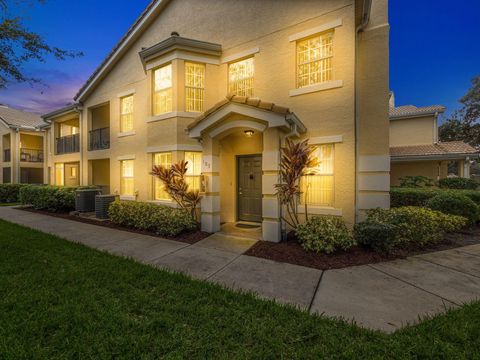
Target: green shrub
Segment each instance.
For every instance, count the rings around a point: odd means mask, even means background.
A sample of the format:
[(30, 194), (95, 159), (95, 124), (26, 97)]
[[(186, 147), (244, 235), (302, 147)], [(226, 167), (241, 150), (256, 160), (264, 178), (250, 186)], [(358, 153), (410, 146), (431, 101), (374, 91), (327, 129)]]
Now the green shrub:
[(479, 217), (479, 207), (476, 203), (466, 196), (461, 194), (449, 192), (445, 192), (437, 195), (427, 201), (426, 206), (431, 209), (435, 210), (440, 211), (445, 214), (448, 214), (462, 216), (468, 219), (470, 224), (475, 224)]
[(110, 205), (109, 210), (110, 220), (114, 223), (124, 226), (141, 230), (146, 230), (155, 232), (163, 236), (176, 236), (185, 231), (191, 231), (197, 227), (196, 222), (192, 219), (191, 215), (184, 210), (150, 203), (131, 201), (121, 201), (117, 200)]
[(396, 239), (396, 228), (393, 224), (374, 222), (367, 222), (369, 221), (356, 224), (354, 228), (354, 236), (357, 243), (364, 246), (369, 247), (378, 252), (390, 252), (394, 248)]
[(466, 196), (476, 203), (478, 205), (480, 205), (480, 191), (476, 190), (447, 189), (431, 188), (411, 188), (391, 187), (390, 193), (391, 207), (412, 206), (425, 206), (429, 200), (439, 194), (447, 193), (452, 194), (458, 194)]
[(474, 190), (478, 188), (480, 184), (474, 180), (468, 178), (456, 177), (452, 177), (450, 178), (446, 178), (440, 179), (438, 183), (441, 188), (454, 189), (463, 189)]
[(0, 203), (11, 203), (18, 202), (19, 200), (19, 195), (20, 189), (27, 185), (19, 184), (0, 184)]
[(329, 216), (319, 216), (310, 218), (307, 222), (298, 226), (296, 230), (297, 237), (303, 248), (310, 251), (330, 253), (340, 249), (346, 250), (356, 244), (351, 234), (344, 221), (341, 217)]
[(432, 179), (424, 176), (406, 176), (400, 178), (400, 186), (403, 187), (415, 188), (428, 186), (426, 187), (432, 186), (434, 185)]
[(65, 212), (75, 210), (75, 190), (78, 188), (70, 187), (47, 186), (35, 185), (28, 185), (21, 188), (19, 194), (19, 199), (22, 204), (31, 205), (38, 210), (44, 210), (52, 212)]
[(367, 212), (368, 216), (366, 222), (371, 223), (391, 225), (395, 227), (395, 247), (401, 247), (407, 245), (414, 244), (424, 246), (437, 243), (443, 240), (446, 233), (461, 230), (467, 223), (467, 219), (459, 216), (445, 214), (439, 211), (421, 207), (403, 207), (387, 209), (374, 209)]

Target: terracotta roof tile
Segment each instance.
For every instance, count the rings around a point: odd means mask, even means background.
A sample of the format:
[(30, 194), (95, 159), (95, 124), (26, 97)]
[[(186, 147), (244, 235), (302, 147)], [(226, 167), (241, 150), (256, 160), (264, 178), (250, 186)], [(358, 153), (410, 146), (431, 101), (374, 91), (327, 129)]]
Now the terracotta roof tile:
[(260, 109), (274, 112), (280, 114), (286, 115), (290, 113), (289, 108), (281, 106), (276, 105), (270, 102), (265, 102), (255, 97), (248, 97), (228, 94), (225, 99), (219, 102), (212, 107), (206, 110), (203, 114), (196, 118), (193, 122), (188, 125), (188, 129), (192, 128), (201, 122), (207, 117), (229, 103), (235, 103), (242, 104), (246, 106), (255, 107)]
[(28, 128), (41, 126), (47, 124), (43, 120), (40, 115), (19, 110), (7, 107), (2, 105), (0, 108), (0, 119), (4, 121), (8, 126), (17, 127), (26, 127)]
[(461, 141), (454, 141), (450, 142), (443, 142), (435, 144), (431, 144), (407, 146), (390, 147), (390, 155), (393, 157), (416, 156), (446, 155), (463, 154), (474, 154), (479, 152), (473, 147), (468, 144)]
[(440, 105), (435, 105), (423, 107), (418, 107), (411, 105), (407, 105), (403, 106), (395, 107), (390, 107), (389, 115), (391, 119), (412, 116), (428, 115), (437, 113), (442, 113), (445, 111), (445, 107)]

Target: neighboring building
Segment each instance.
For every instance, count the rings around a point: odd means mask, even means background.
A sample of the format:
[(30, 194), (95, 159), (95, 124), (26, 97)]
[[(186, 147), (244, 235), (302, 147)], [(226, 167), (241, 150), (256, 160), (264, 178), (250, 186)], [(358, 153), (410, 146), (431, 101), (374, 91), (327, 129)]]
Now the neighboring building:
[[(440, 142), (438, 136), (439, 116), (444, 113), (445, 107), (438, 105), (423, 107), (416, 107), (411, 105), (395, 107), (393, 92), (390, 99), (390, 144), (391, 166), (391, 186), (398, 186), (401, 178), (407, 176), (425, 176), (435, 181), (450, 175), (470, 178), (470, 161), (478, 157), (478, 151), (470, 145), (460, 141)], [(448, 172), (449, 164), (457, 169), (457, 173), (453, 174)]]
[(45, 176), (44, 165), (45, 160), (44, 137), (46, 123), (42, 119), (39, 115), (14, 109), (4, 105), (0, 105), (0, 145), (2, 150), (1, 157), (1, 169), (0, 177), (1, 183), (17, 183), (42, 184), (48, 180)]
[(173, 205), (159, 182), (149, 174), (153, 164), (167, 165), (185, 159), (190, 165), (188, 175), (191, 186), (203, 192), (201, 208), (202, 229), (211, 232), (219, 231), (222, 224), (241, 220), (261, 222), (264, 240), (279, 241), (281, 232), (281, 209), (273, 187), (279, 180), (279, 163), (280, 149), (286, 137), (308, 139), (320, 161), (316, 175), (305, 177), (301, 184), (309, 193), (301, 202), (307, 201), (311, 214), (331, 214), (344, 217), (350, 224), (361, 218), (367, 208), (389, 207), (390, 170), (388, 109), (389, 83), (389, 42), (388, 3), (384, 0), (265, 0), (261, 1), (213, 0), (154, 0), (146, 9), (76, 95), (77, 104), (43, 116), (52, 125), (49, 131), (48, 166), (52, 185), (97, 185), (126, 199)]

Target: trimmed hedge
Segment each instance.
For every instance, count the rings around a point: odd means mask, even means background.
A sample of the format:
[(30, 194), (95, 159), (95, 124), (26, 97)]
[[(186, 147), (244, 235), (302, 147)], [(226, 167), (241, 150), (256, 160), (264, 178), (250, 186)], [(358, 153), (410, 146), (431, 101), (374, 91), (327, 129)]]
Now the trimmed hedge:
[(339, 249), (346, 250), (355, 245), (355, 242), (343, 219), (344, 218), (333, 216), (318, 216), (310, 218), (306, 223), (298, 225), (296, 230), (296, 234), (300, 243), (304, 249), (309, 251), (331, 253)]
[(366, 222), (357, 223), (354, 227), (354, 236), (357, 243), (366, 247), (369, 247), (378, 252), (390, 252), (395, 247), (396, 237), (396, 228), (394, 225), (386, 223), (364, 221)]
[(19, 202), (19, 195), (20, 189), (27, 185), (21, 184), (0, 184), (0, 203), (12, 203)]
[(427, 201), (426, 205), (429, 209), (440, 211), (445, 214), (448, 214), (462, 216), (468, 219), (471, 226), (476, 223), (479, 217), (479, 206), (469, 198), (464, 195), (447, 192), (437, 195)]
[(44, 210), (52, 212), (64, 212), (73, 211), (75, 208), (75, 190), (79, 189), (94, 188), (92, 187), (66, 187), (35, 185), (28, 185), (21, 188), (19, 194), (19, 201), (25, 205), (31, 205), (38, 210)]
[(444, 194), (444, 193), (456, 195), (463, 195), (469, 198), (478, 205), (480, 205), (480, 191), (476, 190), (443, 189), (437, 188), (413, 188), (391, 187), (390, 193), (391, 207), (412, 206), (425, 206), (430, 199), (440, 194)]
[(191, 216), (184, 210), (145, 202), (127, 201), (117, 200), (110, 205), (109, 211), (110, 220), (114, 223), (124, 226), (141, 230), (152, 231), (163, 236), (176, 236), (183, 232), (193, 230), (197, 228), (197, 224)]
[[(382, 209), (374, 209), (367, 212), (368, 217), (365, 223), (379, 225), (377, 226), (388, 225), (394, 227), (395, 239), (394, 244), (390, 248), (407, 246), (412, 244), (423, 246), (435, 244), (443, 240), (446, 233), (450, 232), (457, 231), (466, 226), (467, 222), (466, 218), (454, 215), (448, 215), (441, 212), (421, 207), (398, 207), (400, 208)], [(377, 239), (369, 239), (370, 243)], [(369, 240), (361, 240), (365, 244)]]
[(459, 177), (453, 177), (449, 178), (445, 178), (441, 179), (438, 181), (440, 188), (455, 189), (463, 189), (474, 190), (478, 188), (480, 184), (476, 181), (472, 179)]

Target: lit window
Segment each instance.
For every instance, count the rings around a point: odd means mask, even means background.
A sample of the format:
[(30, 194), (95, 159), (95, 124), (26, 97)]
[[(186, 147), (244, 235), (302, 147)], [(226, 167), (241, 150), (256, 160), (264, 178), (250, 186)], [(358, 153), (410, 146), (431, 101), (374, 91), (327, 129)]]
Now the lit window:
[(254, 96), (254, 58), (249, 58), (247, 59), (232, 63), (229, 66), (229, 72), (228, 81), (229, 93), (231, 93), (242, 96)]
[(332, 80), (333, 40), (333, 32), (327, 33), (297, 42), (297, 87), (299, 88), (325, 82)]
[(128, 195), (133, 196), (135, 192), (134, 189), (134, 160), (123, 160), (119, 163), (121, 163), (121, 195)]
[(307, 171), (308, 175), (303, 176), (301, 180), (301, 189), (302, 193), (301, 200), (302, 204), (314, 205), (319, 206), (333, 206), (334, 174), (334, 148), (332, 143), (327, 145), (323, 145), (315, 146), (313, 154), (318, 160), (317, 166)]
[[(171, 200), (169, 195), (164, 189), (164, 185), (162, 181), (156, 177), (154, 177), (154, 200)], [(161, 166), (168, 168), (172, 165), (172, 154), (169, 152), (165, 152), (163, 153), (158, 153), (154, 154), (154, 165)]]
[(186, 182), (189, 186), (189, 190), (194, 190), (200, 191), (201, 185), (201, 175), (202, 153), (200, 152), (185, 152), (185, 161), (188, 162), (187, 167), (187, 171), (185, 177)]
[(55, 185), (60, 186), (64, 186), (64, 164), (62, 163), (56, 163), (55, 166)]
[(154, 115), (158, 115), (172, 111), (172, 65), (170, 64), (154, 70), (154, 88), (153, 105), (153, 109)]
[(185, 81), (186, 103), (186, 111), (191, 112), (204, 112), (204, 103), (205, 81), (205, 65), (187, 62), (185, 64)]
[(121, 105), (121, 109), (120, 130), (122, 132), (128, 132), (133, 130), (133, 108), (134, 104), (133, 95), (129, 95), (131, 96), (127, 96), (120, 99)]
[(71, 167), (70, 172), (70, 177), (72, 178), (76, 178), (77, 176), (77, 168), (75, 167)]

